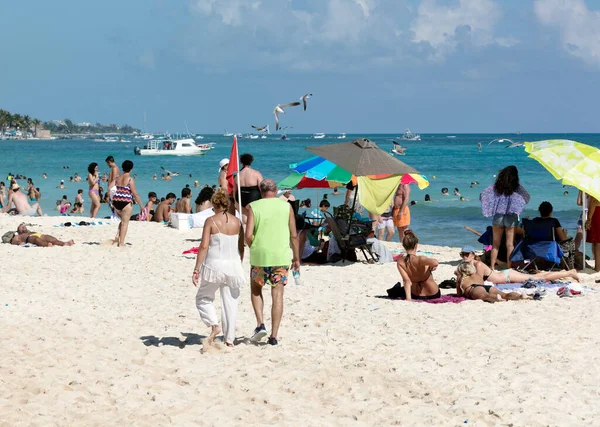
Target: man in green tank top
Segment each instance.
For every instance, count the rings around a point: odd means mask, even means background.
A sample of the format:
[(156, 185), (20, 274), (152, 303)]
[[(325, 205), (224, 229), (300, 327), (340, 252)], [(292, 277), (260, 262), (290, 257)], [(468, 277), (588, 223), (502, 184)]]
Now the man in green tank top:
[(263, 322), (263, 312), (264, 302), (261, 289), (268, 283), (271, 287), (273, 305), (271, 310), (272, 324), (272, 331), (267, 343), (277, 345), (277, 335), (283, 312), (283, 298), (284, 286), (287, 284), (291, 260), (292, 268), (299, 272), (300, 267), (298, 238), (294, 213), (289, 203), (277, 197), (277, 185), (272, 179), (264, 179), (259, 186), (262, 199), (250, 203), (245, 234), (246, 242), (250, 249), (251, 279), (251, 299), (258, 325), (251, 339), (258, 342), (268, 334)]

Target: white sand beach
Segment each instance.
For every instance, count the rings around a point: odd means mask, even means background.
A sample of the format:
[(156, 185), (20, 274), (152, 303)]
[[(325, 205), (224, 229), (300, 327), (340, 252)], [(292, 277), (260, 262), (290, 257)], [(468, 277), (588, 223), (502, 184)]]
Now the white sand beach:
[[(203, 353), (201, 341), (210, 330), (201, 323), (195, 307), (195, 289), (190, 280), (196, 256), (183, 256), (181, 252), (199, 243), (200, 230), (178, 231), (153, 223), (130, 223), (126, 249), (102, 245), (116, 234), (116, 225), (52, 228), (69, 217), (24, 218), (35, 230), (77, 243), (73, 247), (43, 248), (0, 245), (3, 268), (0, 274), (0, 426), (45, 425), (422, 425), (531, 426), (600, 425), (600, 309), (600, 293), (588, 292), (583, 296), (563, 299), (550, 295), (541, 301), (524, 301), (489, 304), (478, 301), (439, 305), (382, 299), (387, 289), (400, 280), (395, 264), (371, 265), (361, 263), (303, 267), (303, 286), (290, 283), (286, 288), (284, 314), (277, 347), (248, 344), (247, 339), (256, 325), (247, 286), (240, 297), (237, 327), (238, 344), (232, 349), (214, 347)], [(458, 260), (458, 248), (421, 246), (441, 262), (434, 275), (438, 283), (451, 277)], [(0, 215), (0, 231), (14, 230), (24, 219)], [(583, 275), (585, 286), (594, 287), (596, 275)], [(270, 296), (265, 294), (266, 308), (270, 307)], [(268, 308), (265, 323), (271, 329)]]

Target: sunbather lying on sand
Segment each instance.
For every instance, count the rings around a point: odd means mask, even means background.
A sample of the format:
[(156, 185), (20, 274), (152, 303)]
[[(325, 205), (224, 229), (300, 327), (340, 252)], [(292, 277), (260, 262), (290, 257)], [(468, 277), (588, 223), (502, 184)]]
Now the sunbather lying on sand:
[(458, 267), (455, 273), (457, 277), (457, 295), (473, 300), (481, 300), (492, 303), (507, 300), (513, 300), (530, 299), (532, 297), (515, 292), (508, 293), (502, 292), (492, 286), (484, 285), (483, 277), (477, 273), (473, 262), (467, 261), (463, 261)]
[(74, 243), (73, 239), (66, 242), (61, 241), (52, 236), (28, 231), (25, 224), (20, 224), (16, 232), (7, 232), (2, 237), (2, 243), (9, 243), (14, 245), (29, 244), (33, 244), (41, 247), (64, 246), (72, 246)]
[(534, 274), (526, 274), (513, 269), (508, 269), (499, 271), (495, 271), (482, 262), (477, 260), (474, 252), (474, 248), (470, 246), (466, 246), (462, 250), (460, 254), (462, 261), (472, 261), (475, 267), (478, 275), (482, 276), (483, 280), (491, 282), (495, 284), (514, 283), (521, 283), (529, 279), (542, 279), (547, 281), (570, 278), (580, 282), (580, 278), (575, 269), (569, 270), (564, 270), (553, 272), (542, 272)]

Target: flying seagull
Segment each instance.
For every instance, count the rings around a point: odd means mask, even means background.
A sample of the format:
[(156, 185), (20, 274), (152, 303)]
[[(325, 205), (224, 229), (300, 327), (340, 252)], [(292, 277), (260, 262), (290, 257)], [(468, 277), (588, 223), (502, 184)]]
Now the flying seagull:
[(304, 111), (306, 111), (307, 107), (307, 101), (311, 96), (312, 98), (312, 94), (308, 93), (301, 97), (301, 98), (303, 105)]
[(167, 173), (168, 175), (173, 176), (178, 176), (181, 174), (178, 172), (172, 172), (169, 170), (161, 166), (161, 169)]
[(260, 132), (262, 132), (266, 130), (267, 128), (268, 130), (268, 125), (262, 126), (263, 127), (259, 127), (252, 125), (250, 126)]
[(391, 150), (392, 153), (399, 155), (405, 155), (405, 153), (406, 147), (402, 147), (401, 144), (395, 141), (393, 141), (393, 147)]
[(273, 112), (275, 116), (276, 126), (276, 130), (279, 130), (279, 115), (280, 113), (284, 113), (284, 108), (295, 106), (299, 106), (300, 104), (301, 103), (296, 101), (291, 103), (285, 104), (277, 104), (274, 109)]

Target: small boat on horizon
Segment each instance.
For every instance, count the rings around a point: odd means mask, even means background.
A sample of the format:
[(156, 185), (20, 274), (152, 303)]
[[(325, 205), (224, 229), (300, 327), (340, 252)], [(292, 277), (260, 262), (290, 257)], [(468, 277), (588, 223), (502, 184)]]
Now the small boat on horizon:
[(222, 135), (225, 137), (230, 137), (234, 136), (234, 134), (225, 130), (225, 133)]
[(346, 133), (341, 133), (335, 138), (340, 139), (345, 139), (346, 137)]
[(323, 133), (314, 133), (311, 138), (316, 139), (321, 139), (325, 138), (326, 135)]
[(408, 127), (405, 131), (405, 132), (401, 137), (397, 137), (398, 139), (406, 141), (419, 141), (421, 140), (421, 136), (418, 134), (413, 134)]

